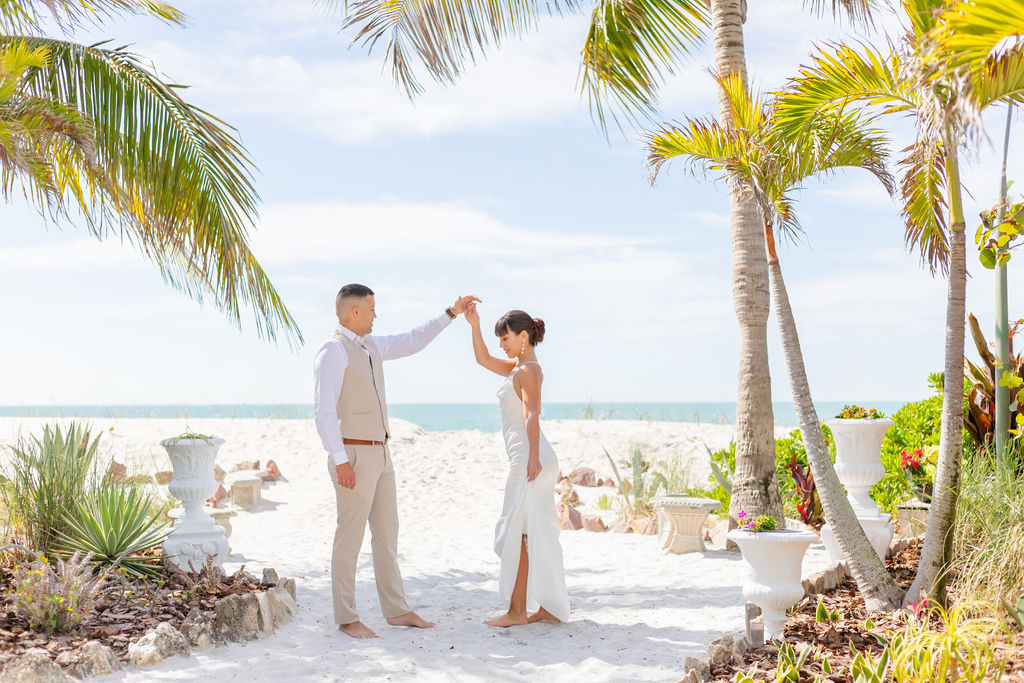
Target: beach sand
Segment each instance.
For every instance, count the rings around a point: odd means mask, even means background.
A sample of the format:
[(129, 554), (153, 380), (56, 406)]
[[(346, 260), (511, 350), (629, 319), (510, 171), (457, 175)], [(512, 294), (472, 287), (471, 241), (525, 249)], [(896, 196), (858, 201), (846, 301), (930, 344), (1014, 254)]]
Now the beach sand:
[[(190, 429), (226, 438), (217, 461), (226, 470), (240, 460), (276, 460), (284, 479), (264, 484), (262, 505), (239, 513), (232, 522), (230, 573), (242, 565), (258, 576), (265, 566), (297, 580), (298, 616), (267, 639), (194, 652), (190, 658), (173, 658), (143, 672), (130, 667), (106, 680), (357, 681), (675, 681), (683, 675), (686, 656), (703, 657), (708, 643), (723, 633), (740, 634), (743, 628), (742, 583), (746, 568), (738, 553), (718, 549), (683, 555), (663, 555), (658, 537), (564, 530), (561, 535), (572, 612), (570, 623), (495, 629), (481, 623), (505, 609), (497, 593), (498, 559), (492, 551), (494, 525), (500, 509), (507, 465), (500, 434), (475, 431), (425, 432), (409, 422), (393, 420), (393, 455), (397, 474), (401, 528), (399, 552), (409, 603), (419, 614), (439, 625), (428, 631), (389, 627), (379, 611), (366, 533), (357, 575), (357, 601), (362, 619), (382, 637), (358, 642), (339, 633), (332, 621), (329, 560), (336, 508), (324, 451), (311, 420), (233, 419), (92, 419), (93, 432), (103, 434), (101, 451), (128, 465), (130, 474), (171, 469), (159, 440)], [(612, 476), (602, 446), (623, 466), (635, 447), (650, 461), (688, 464), (692, 482), (707, 481), (705, 442), (712, 449), (728, 445), (734, 428), (724, 425), (607, 420), (563, 420), (542, 422), (566, 475), (577, 466), (592, 466), (602, 478)], [(19, 433), (39, 432), (44, 418), (0, 418), (0, 444), (11, 444)], [(825, 548), (816, 543), (804, 559), (804, 576), (828, 565)], [(579, 489), (587, 512), (596, 512), (597, 497), (614, 489)], [(615, 512), (603, 511), (606, 521), (613, 521)]]

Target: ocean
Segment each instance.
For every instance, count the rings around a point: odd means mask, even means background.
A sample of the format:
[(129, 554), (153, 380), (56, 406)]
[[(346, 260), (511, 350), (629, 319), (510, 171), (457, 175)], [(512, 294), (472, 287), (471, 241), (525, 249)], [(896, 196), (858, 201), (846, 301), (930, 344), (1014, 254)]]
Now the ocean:
[[(247, 418), (312, 419), (312, 404), (225, 404), (221, 405), (156, 405), (0, 406), (0, 417), (150, 418)], [(670, 421), (724, 424), (735, 424), (736, 406), (735, 402), (689, 403), (641, 403), (549, 403), (544, 405), (542, 419), (581, 419)], [(390, 416), (410, 421), (428, 431), (463, 430), (500, 431), (500, 418), (497, 403), (423, 404), (400, 404), (389, 404)], [(796, 417), (792, 402), (772, 403), (776, 426), (796, 428)], [(825, 420), (837, 414), (843, 407), (843, 402), (822, 401), (816, 404), (820, 419)], [(902, 406), (902, 402), (883, 401), (859, 403), (890, 415)]]

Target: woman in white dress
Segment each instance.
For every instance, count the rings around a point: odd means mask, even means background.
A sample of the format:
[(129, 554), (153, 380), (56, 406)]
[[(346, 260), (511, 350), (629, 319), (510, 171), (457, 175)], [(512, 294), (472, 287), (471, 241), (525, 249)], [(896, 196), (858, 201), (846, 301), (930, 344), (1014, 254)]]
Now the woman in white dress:
[(570, 614), (554, 498), (558, 467), (556, 455), (540, 429), (542, 371), (536, 359), (535, 347), (544, 337), (544, 323), (519, 310), (513, 310), (501, 317), (495, 325), (500, 347), (508, 358), (502, 359), (489, 355), (480, 328), (480, 318), (474, 302), (466, 309), (466, 320), (471, 324), (474, 353), (478, 364), (506, 378), (497, 392), (502, 418), (502, 430), (510, 466), (502, 511), (496, 527), (494, 548), (501, 560), (499, 587), (503, 599), (509, 601), (508, 613), (484, 623), (494, 626), (505, 627), (544, 621), (565, 622)]

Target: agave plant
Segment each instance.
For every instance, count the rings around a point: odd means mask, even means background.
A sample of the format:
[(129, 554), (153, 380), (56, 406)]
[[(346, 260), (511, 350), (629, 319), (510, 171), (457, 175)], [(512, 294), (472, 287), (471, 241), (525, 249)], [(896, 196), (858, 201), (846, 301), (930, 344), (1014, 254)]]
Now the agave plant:
[(152, 511), (153, 497), (134, 486), (109, 485), (98, 489), (83, 501), (76, 503), (74, 513), (66, 516), (69, 531), (60, 536), (61, 550), (66, 553), (91, 553), (94, 562), (122, 569), (129, 574), (139, 578), (157, 575), (161, 566), (158, 558), (141, 555), (145, 551), (150, 550), (161, 544), (167, 535), (166, 526)]
[(969, 328), (984, 366), (977, 365), (965, 357), (964, 362), (965, 374), (971, 385), (967, 392), (964, 413), (964, 427), (975, 441), (981, 445), (992, 443), (995, 431), (995, 388), (1000, 384), (1009, 388), (1010, 426), (1024, 422), (1024, 409), (1019, 402), (1019, 390), (1024, 381), (1024, 353), (1015, 355), (1013, 351), (1013, 337), (1021, 326), (1020, 320), (1010, 328), (1010, 340), (1009, 367), (1000, 368), (980, 328), (976, 318), (972, 313), (969, 317)]
[(660, 488), (668, 489), (668, 482), (661, 472), (649, 472), (639, 449), (634, 450), (631, 462), (632, 480), (623, 480), (611, 455), (604, 449), (605, 454), (611, 464), (614, 475), (618, 484), (618, 490), (625, 500), (625, 517), (632, 519), (650, 517), (654, 511), (650, 501), (657, 493)]

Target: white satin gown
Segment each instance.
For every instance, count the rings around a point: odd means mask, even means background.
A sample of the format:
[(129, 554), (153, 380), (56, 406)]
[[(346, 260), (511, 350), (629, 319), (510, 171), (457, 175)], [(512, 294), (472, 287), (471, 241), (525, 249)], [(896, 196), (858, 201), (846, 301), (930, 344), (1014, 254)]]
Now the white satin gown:
[(540, 434), (539, 452), (542, 469), (535, 481), (527, 482), (527, 466), (529, 447), (522, 401), (517, 395), (512, 382), (518, 365), (502, 384), (497, 393), (502, 417), (503, 435), (510, 467), (506, 485), (502, 512), (496, 526), (494, 549), (501, 561), (499, 587), (504, 602), (510, 600), (516, 580), (520, 557), (522, 536), (526, 534), (529, 560), (527, 587), (527, 610), (533, 612), (541, 606), (561, 621), (568, 621), (569, 605), (564, 573), (562, 552), (558, 537), (560, 532), (554, 497), (554, 489), (558, 474), (558, 462), (554, 451), (544, 435)]

